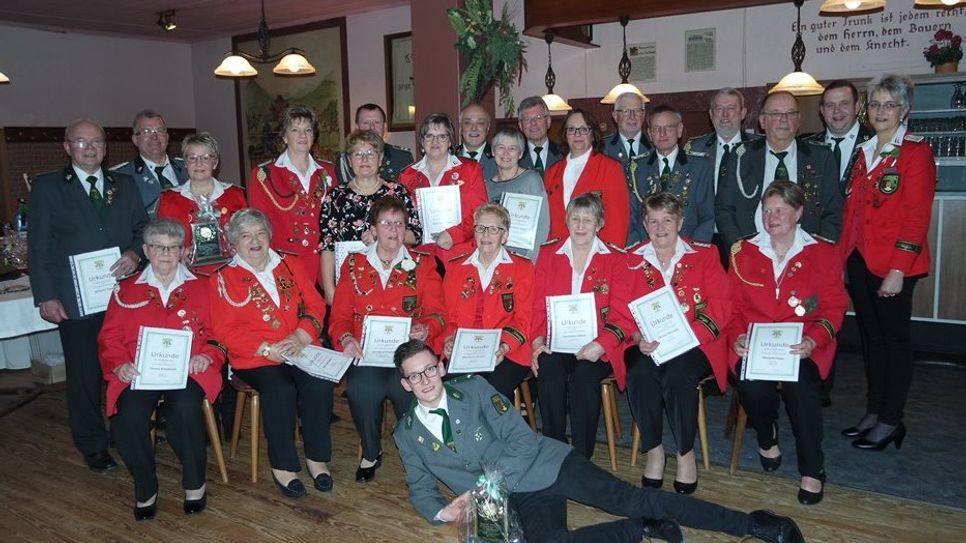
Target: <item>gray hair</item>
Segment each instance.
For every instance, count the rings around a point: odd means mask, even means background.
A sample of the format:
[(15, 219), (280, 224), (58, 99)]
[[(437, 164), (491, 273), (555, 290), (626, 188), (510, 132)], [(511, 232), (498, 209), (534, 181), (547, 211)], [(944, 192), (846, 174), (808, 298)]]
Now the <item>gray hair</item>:
[(743, 94), (738, 90), (732, 87), (725, 87), (718, 90), (711, 98), (709, 108), (712, 109), (715, 107), (715, 100), (720, 96), (733, 96), (738, 98), (739, 104), (739, 108), (745, 108), (745, 100)]
[(253, 224), (263, 226), (271, 239), (272, 233), (272, 226), (266, 215), (258, 209), (252, 208), (245, 208), (236, 212), (231, 218), (226, 226), (226, 234), (231, 245), (235, 246), (241, 235), (242, 229)]
[(540, 96), (532, 96), (522, 100), (517, 109), (517, 117), (522, 117), (523, 110), (532, 108), (538, 106), (542, 108), (545, 115), (549, 115), (550, 113), (548, 106)]
[(176, 240), (179, 244), (183, 245), (185, 240), (185, 230), (182, 224), (174, 219), (166, 218), (155, 218), (146, 225), (143, 231), (142, 237), (145, 244), (149, 244), (155, 241), (159, 237), (165, 236)]
[(496, 133), (491, 140), (491, 147), (495, 147), (500, 140), (509, 140), (514, 144), (515, 144), (522, 154), (526, 149), (526, 141), (522, 133), (517, 128), (505, 128), (496, 132)]
[(491, 214), (497, 216), (503, 228), (509, 231), (511, 220), (508, 210), (501, 204), (493, 202), (487, 202), (481, 205), (474, 211), (474, 223), (478, 223), (483, 214)]
[(604, 226), (604, 208), (601, 197), (596, 192), (582, 193), (570, 201), (566, 208), (566, 217), (569, 219), (572, 215), (582, 211), (591, 214), (595, 219), (598, 227)]
[(216, 158), (220, 158), (218, 143), (216, 139), (207, 132), (201, 132), (203, 133), (193, 134), (185, 137), (181, 146), (181, 153), (183, 157), (186, 156), (188, 147), (192, 145), (196, 145), (205, 147), (210, 155), (214, 156)]
[(623, 99), (631, 97), (636, 98), (641, 104), (641, 108), (645, 108), (646, 106), (642, 97), (638, 94), (634, 92), (624, 92), (617, 96), (613, 106), (614, 111), (618, 111), (621, 106)]
[(166, 124), (165, 120), (162, 115), (154, 110), (150, 109), (144, 109), (135, 114), (132, 124), (132, 128), (136, 129), (139, 122), (143, 119), (152, 119), (157, 118), (161, 119), (162, 124)]
[(67, 124), (65, 131), (65, 135), (64, 142), (70, 142), (71, 134), (77, 127), (83, 124), (89, 124), (94, 126), (100, 131), (102, 138), (106, 140), (106, 133), (103, 127), (99, 123), (87, 118), (79, 118), (81, 119), (76, 119)]
[(910, 77), (894, 74), (885, 74), (872, 79), (867, 85), (867, 100), (871, 100), (872, 95), (878, 91), (885, 91), (895, 100), (905, 107), (911, 106), (913, 98), (915, 84)]

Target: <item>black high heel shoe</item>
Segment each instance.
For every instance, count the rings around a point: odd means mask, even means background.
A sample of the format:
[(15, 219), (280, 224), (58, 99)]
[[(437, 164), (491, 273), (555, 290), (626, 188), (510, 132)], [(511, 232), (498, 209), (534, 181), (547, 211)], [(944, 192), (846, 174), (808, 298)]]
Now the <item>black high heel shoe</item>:
[(841, 435), (851, 438), (862, 438), (866, 436), (876, 424), (879, 415), (874, 415), (866, 414), (855, 426), (847, 428), (841, 431)]
[(134, 505), (133, 511), (134, 519), (139, 522), (151, 520), (155, 518), (157, 511), (157, 496), (155, 496), (155, 501), (149, 505), (143, 506)]
[(826, 479), (824, 472), (821, 477), (817, 478), (822, 482), (822, 488), (817, 492), (809, 491), (801, 487), (798, 492), (798, 501), (804, 505), (815, 505), (821, 502), (824, 496), (824, 492)]
[(698, 486), (698, 482), (696, 481), (692, 483), (684, 483), (676, 480), (673, 482), (673, 486), (676, 492), (680, 494), (690, 495), (690, 494), (694, 493)]
[(183, 505), (183, 509), (186, 515), (191, 515), (203, 512), (207, 505), (207, 492), (201, 496), (203, 497), (193, 500), (185, 499)]
[(868, 450), (881, 450), (894, 441), (896, 450), (900, 450), (907, 431), (904, 423), (900, 422), (892, 432), (879, 441), (872, 441), (864, 437), (857, 439), (852, 442), (852, 446), (859, 449)]
[(662, 488), (663, 484), (663, 478), (657, 479), (652, 479), (645, 476), (642, 476), (641, 482), (641, 486), (646, 488), (650, 487), (651, 488)]

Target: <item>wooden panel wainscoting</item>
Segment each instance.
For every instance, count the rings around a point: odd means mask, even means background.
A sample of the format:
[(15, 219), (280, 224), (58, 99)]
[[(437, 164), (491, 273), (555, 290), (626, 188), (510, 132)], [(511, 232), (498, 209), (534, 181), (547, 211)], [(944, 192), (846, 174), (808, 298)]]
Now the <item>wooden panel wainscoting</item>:
[(917, 282), (913, 296), (912, 316), (935, 320), (935, 297), (937, 266), (939, 260), (938, 233), (940, 225), (940, 209), (942, 202), (935, 199), (932, 207), (930, 227), (927, 236), (927, 240), (930, 251), (930, 274)]
[(942, 199), (942, 238), (943, 242), (941, 260), (939, 268), (939, 318), (962, 321), (966, 321), (966, 252), (966, 195), (960, 199)]

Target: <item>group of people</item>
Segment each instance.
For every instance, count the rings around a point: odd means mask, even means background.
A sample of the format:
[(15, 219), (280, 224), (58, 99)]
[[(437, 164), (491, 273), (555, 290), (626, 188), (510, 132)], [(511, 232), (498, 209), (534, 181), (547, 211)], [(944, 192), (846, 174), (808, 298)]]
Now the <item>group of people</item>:
[[(747, 111), (741, 92), (728, 88), (715, 93), (708, 111), (716, 132), (679, 144), (684, 130), (680, 111), (661, 105), (646, 115), (641, 95), (620, 95), (612, 112), (617, 132), (605, 137), (591, 112), (575, 108), (562, 121), (560, 147), (548, 137), (551, 114), (539, 96), (523, 100), (518, 109), (519, 130), (503, 128), (487, 141), (491, 117), (479, 104), (465, 107), (456, 126), (445, 114), (427, 115), (417, 130), (421, 159), (384, 141), (385, 114), (377, 104), (362, 105), (335, 165), (312, 157), (318, 127), (312, 109), (294, 105), (282, 115), (283, 154), (254, 168), (245, 190), (216, 179), (218, 142), (206, 132), (184, 138), (181, 158), (168, 158), (168, 133), (162, 116), (148, 109), (135, 116), (132, 139), (139, 157), (112, 169), (104, 169), (105, 132), (90, 119), (68, 124), (64, 145), (72, 165), (37, 177), (31, 197), (29, 246), (33, 292), (42, 317), (58, 324), (67, 359), (69, 419), (75, 444), (95, 472), (114, 468), (101, 408), (101, 381), (106, 380), (111, 437), (135, 481), (135, 519), (154, 518), (158, 494), (149, 421), (162, 395), (167, 438), (184, 466), (185, 513), (198, 513), (207, 506), (202, 400), (216, 401), (228, 372), (260, 392), (273, 481), (284, 496), (306, 495), (294, 434), (301, 429), (307, 473), (318, 491), (332, 490), (330, 423), (335, 385), (284, 362), (311, 345), (328, 346), (355, 358), (363, 357), (363, 324), (368, 316), (409, 317), (411, 341), (396, 351), (396, 369), (355, 364), (346, 373), (346, 397), (363, 449), (355, 480), (369, 482), (381, 464), (383, 401), (389, 399), (400, 423), (395, 432), (415, 507), (431, 522), (452, 521), (465, 506), (482, 458), (507, 463), (515, 481), (513, 496), (529, 539), (548, 540), (567, 527), (563, 505), (569, 497), (635, 520), (585, 528), (588, 538), (606, 533), (623, 542), (646, 535), (677, 542), (682, 524), (775, 541), (803, 540), (792, 520), (762, 512), (744, 515), (686, 497), (662, 493), (666, 457), (662, 442), (664, 413), (675, 440), (675, 493), (692, 494), (698, 486), (694, 446), (698, 384), (710, 376), (722, 392), (732, 383), (755, 431), (763, 470), (773, 471), (782, 463), (776, 424), (781, 397), (795, 432), (802, 504), (821, 502), (826, 478), (821, 446), (823, 383), (829, 379), (846, 302), (843, 270), (862, 336), (869, 386), (867, 413), (844, 433), (862, 450), (903, 444), (902, 412), (913, 366), (909, 326), (913, 286), (928, 270), (926, 239), (936, 175), (929, 146), (904, 128), (914, 90), (909, 79), (890, 75), (875, 79), (868, 85), (868, 129), (858, 121), (858, 90), (845, 80), (829, 84), (820, 104), (826, 133), (800, 139), (797, 98), (781, 91), (767, 95), (759, 110), (762, 138), (741, 130)], [(648, 456), (641, 489), (623, 484), (590, 465), (600, 413), (600, 381), (610, 376), (625, 390)], [(177, 391), (132, 390), (139, 329), (144, 325), (193, 331), (188, 387)], [(798, 379), (782, 382), (739, 380), (750, 323), (803, 322), (803, 340), (790, 348), (801, 360)], [(660, 344), (642, 334), (627, 304), (669, 286), (700, 345), (659, 365), (652, 356)], [(80, 314), (68, 257), (116, 245), (122, 256), (109, 269), (119, 280), (105, 313)], [(598, 335), (573, 354), (551, 351), (547, 297), (592, 293)], [(500, 329), (495, 370), (480, 376), (442, 380), (458, 328)], [(425, 230), (420, 188), (458, 187), (459, 222), (437, 232)], [(509, 194), (536, 197), (541, 203), (531, 244), (510, 243), (512, 209), (500, 205)], [(513, 390), (531, 374), (535, 377), (543, 436), (534, 436), (517, 415), (505, 415)], [(441, 501), (435, 478), (461, 495), (450, 504)], [(458, 417), (445, 412), (447, 401), (470, 409)]]

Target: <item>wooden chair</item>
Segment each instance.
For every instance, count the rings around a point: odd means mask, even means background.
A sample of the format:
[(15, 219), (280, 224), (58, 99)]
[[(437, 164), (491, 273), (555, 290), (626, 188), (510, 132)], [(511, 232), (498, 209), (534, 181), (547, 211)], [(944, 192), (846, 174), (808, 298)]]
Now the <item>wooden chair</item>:
[[(737, 390), (736, 388), (733, 393), (734, 404), (737, 406), (737, 412), (735, 418), (734, 436), (729, 471), (729, 475), (734, 475), (740, 460), (740, 455), (743, 443), (743, 436), (745, 432), (747, 423), (747, 414), (740, 402)], [(779, 381), (776, 386), (780, 390), (783, 384)]]
[(514, 406), (517, 412), (521, 412), (526, 415), (527, 420), (532, 430), (537, 433), (535, 410), (535, 406), (532, 399), (529, 383), (533, 378), (530, 372), (514, 391)]
[(257, 483), (258, 467), (258, 452), (260, 436), (259, 430), (260, 418), (260, 397), (259, 392), (235, 375), (228, 381), (237, 392), (235, 412), (230, 448), (231, 459), (235, 457), (237, 446), (239, 440), (246, 401), (250, 404), (251, 424), (250, 440), (251, 444), (251, 483)]
[[(218, 471), (221, 476), (221, 482), (228, 483), (228, 471), (225, 467), (225, 455), (221, 448), (221, 434), (218, 433), (218, 426), (215, 422), (215, 412), (207, 398), (201, 399), (201, 409), (202, 413), (205, 418), (205, 428), (208, 432), (208, 440), (211, 444), (211, 449), (215, 454), (215, 461), (218, 462)], [(151, 443), (157, 443), (157, 426), (155, 423), (157, 420), (157, 410), (151, 416)]]
[(606, 431), (611, 467), (612, 471), (617, 471), (617, 460), (616, 441), (622, 439), (622, 431), (617, 402), (617, 386), (615, 377), (611, 376), (602, 380), (600, 384), (601, 388), (601, 398), (602, 408)]
[[(706, 471), (710, 471), (710, 461), (706, 419), (705, 400), (703, 390), (703, 385), (708, 382), (714, 379), (713, 374), (701, 380), (697, 385), (698, 403), (698, 413), (697, 418), (699, 438), (703, 461), (703, 466)], [(636, 466), (640, 448), (641, 434), (638, 426), (635, 421), (633, 426), (631, 460), (631, 466)]]

